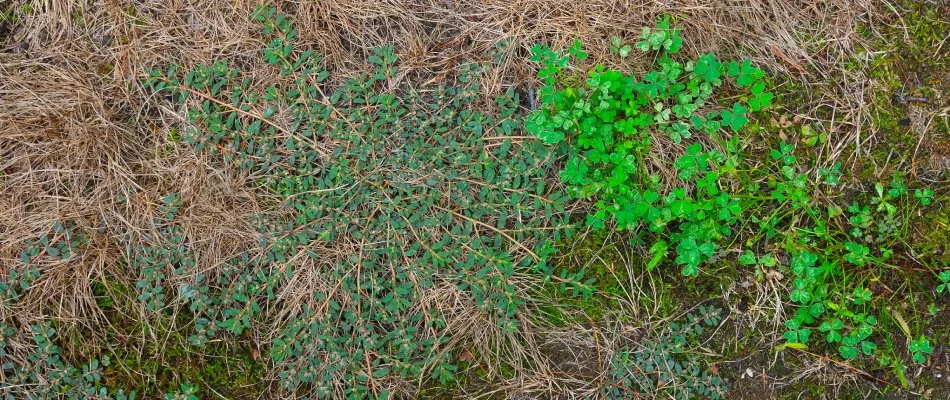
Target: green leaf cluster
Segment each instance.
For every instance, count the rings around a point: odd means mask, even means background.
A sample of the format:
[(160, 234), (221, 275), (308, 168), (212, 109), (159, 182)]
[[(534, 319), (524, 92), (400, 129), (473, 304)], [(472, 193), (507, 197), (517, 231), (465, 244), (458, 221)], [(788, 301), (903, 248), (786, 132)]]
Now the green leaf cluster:
[[(772, 189), (766, 208), (757, 208), (765, 214), (751, 217), (766, 238), (780, 239), (789, 255), (792, 278), (789, 299), (798, 309), (786, 323), (784, 338), (790, 343), (807, 344), (815, 328), (823, 334), (826, 343), (836, 345), (839, 354), (845, 361), (868, 355), (882, 357), (873, 336), (884, 331), (878, 317), (882, 311), (877, 296), (867, 287), (870, 276), (864, 272), (866, 268), (887, 267), (895, 246), (899, 246), (907, 234), (903, 221), (914, 208), (907, 186), (899, 174), (895, 174), (888, 188), (881, 183), (874, 184), (874, 195), (867, 204), (855, 199), (846, 209), (833, 205), (823, 205), (815, 199), (815, 186), (801, 171), (792, 146), (783, 143), (771, 153), (774, 172), (767, 184)], [(755, 259), (750, 251), (746, 261)]]
[[(369, 59), (374, 68), (333, 88), (317, 54), (295, 47), (293, 24), (270, 8), (261, 8), (255, 16), (263, 25), (265, 63), (273, 65), (281, 79), (264, 83), (244, 76), (225, 60), (185, 70), (175, 67), (150, 72), (149, 87), (187, 106), (190, 121), (182, 141), (249, 173), (265, 191), (279, 199), (281, 213), (260, 217), (260, 247), (231, 259), (221, 273), (179, 285), (179, 295), (197, 315), (192, 343), (201, 346), (218, 335), (237, 335), (256, 330), (269, 311), (283, 307), (278, 294), (291, 281), (315, 272), (294, 270), (301, 262), (318, 267), (320, 284), (281, 325), (266, 348), (286, 391), (326, 398), (388, 398), (385, 382), (391, 375), (411, 379), (430, 378), (446, 385), (457, 371), (449, 346), (446, 316), (430, 296), (434, 290), (460, 291), (490, 320), (509, 332), (518, 329), (518, 314), (525, 304), (524, 289), (515, 284), (519, 275), (531, 273), (576, 294), (589, 295), (593, 288), (580, 271), (554, 270), (546, 263), (555, 243), (571, 231), (565, 208), (568, 197), (546, 182), (556, 153), (538, 140), (524, 140), (519, 95), (511, 88), (495, 99), (492, 113), (475, 103), (481, 98), (477, 76), (492, 63), (465, 64), (456, 76), (423, 90), (396, 84), (397, 60), (392, 46), (379, 47)], [(176, 249), (148, 245), (137, 248), (147, 261), (142, 263), (144, 288), (162, 288), (175, 272), (167, 266), (194, 267), (186, 246)], [(169, 229), (163, 243), (175, 246), (189, 242), (173, 226), (174, 210), (162, 210), (156, 223)], [(578, 45), (573, 56), (584, 57)]]
[[(654, 29), (644, 28), (643, 41), (636, 46), (643, 51), (659, 51), (655, 70), (638, 77), (596, 66), (590, 70), (582, 84), (576, 84), (575, 72), (570, 68), (572, 56), (559, 54), (543, 46), (535, 46), (533, 59), (542, 65), (538, 76), (546, 82), (540, 93), (541, 106), (528, 117), (525, 127), (543, 141), (567, 153), (566, 165), (560, 175), (572, 196), (594, 201), (595, 211), (586, 217), (588, 225), (600, 229), (610, 226), (633, 232), (649, 230), (653, 236), (655, 255), (651, 267), (661, 262), (668, 247), (676, 250), (674, 260), (688, 277), (697, 275), (701, 264), (714, 256), (721, 240), (733, 234), (731, 227), (742, 215), (742, 204), (720, 184), (720, 176), (729, 164), (728, 158), (717, 149), (705, 150), (701, 143), (690, 143), (672, 166), (680, 180), (672, 189), (661, 182), (661, 176), (653, 169), (655, 133), (665, 133), (673, 143), (689, 141), (697, 131), (716, 136), (721, 126), (738, 133), (748, 122), (748, 111), (764, 108), (772, 93), (764, 93), (763, 72), (746, 61), (742, 63), (722, 63), (712, 54), (703, 54), (698, 59), (682, 63), (674, 58), (682, 44), (678, 29), (671, 28), (668, 16)], [(735, 102), (730, 109), (703, 112), (711, 107), (713, 94), (726, 77), (734, 77), (737, 87), (752, 87), (754, 103)], [(625, 49), (618, 39), (613, 44), (619, 53)], [(584, 54), (577, 49), (570, 54)]]
[(689, 399), (699, 397), (714, 399), (723, 399), (728, 388), (721, 378), (707, 370), (702, 360), (689, 352), (691, 343), (701, 338), (707, 329), (718, 326), (721, 318), (721, 310), (713, 306), (699, 306), (697, 312), (688, 314), (684, 322), (673, 322), (657, 336), (629, 346), (614, 355), (609, 365), (609, 380), (601, 391), (606, 399), (663, 398)]
[[(649, 270), (665, 263), (668, 251), (685, 276), (697, 276), (701, 264), (715, 260), (730, 262), (728, 254), (737, 254), (737, 264), (756, 268), (757, 278), (765, 280), (777, 269), (788, 276), (789, 302), (795, 306), (783, 335), (789, 343), (803, 347), (819, 333), (845, 359), (882, 355), (874, 335), (883, 331), (881, 298), (869, 288), (876, 269), (892, 267), (888, 262), (907, 237), (908, 217), (917, 207), (930, 205), (933, 192), (925, 188), (910, 191), (899, 173), (889, 183), (876, 183), (872, 193), (849, 196), (851, 204), (843, 208), (821, 194), (841, 182), (840, 162), (825, 168), (803, 166), (792, 144), (781, 142), (762, 159), (748, 161), (744, 149), (751, 144), (742, 131), (749, 123), (750, 113), (768, 108), (774, 95), (766, 91), (765, 73), (747, 61), (721, 62), (711, 53), (683, 63), (674, 58), (681, 41), (666, 17), (655, 30), (646, 28), (638, 49), (655, 52), (655, 69), (639, 77), (594, 65), (583, 79), (571, 59), (577, 49), (564, 56), (543, 46), (535, 46), (533, 59), (541, 64), (540, 108), (527, 117), (526, 128), (566, 157), (560, 176), (572, 196), (593, 203), (586, 223), (597, 230), (611, 228), (629, 232), (633, 245), (649, 245)], [(716, 110), (714, 93), (729, 81), (740, 91), (740, 100)], [(672, 164), (659, 161), (654, 148), (663, 137), (665, 133), (664, 149), (683, 149)], [(803, 126), (804, 146), (812, 147), (827, 137)], [(709, 149), (696, 140), (700, 132), (708, 136)], [(614, 40), (611, 47), (621, 56), (622, 41)]]
[(3, 370), (4, 385), (0, 386), (0, 394), (5, 399), (39, 399), (58, 398), (76, 400), (94, 398), (108, 400), (134, 400), (136, 396), (134, 391), (128, 393), (123, 390), (112, 391), (103, 385), (103, 368), (111, 364), (108, 356), (92, 359), (78, 368), (64, 358), (63, 351), (57, 344), (56, 331), (48, 320), (27, 327), (28, 335), (32, 339), (24, 363), (17, 362), (10, 347), (11, 342), (19, 330), (0, 321), (0, 366)]

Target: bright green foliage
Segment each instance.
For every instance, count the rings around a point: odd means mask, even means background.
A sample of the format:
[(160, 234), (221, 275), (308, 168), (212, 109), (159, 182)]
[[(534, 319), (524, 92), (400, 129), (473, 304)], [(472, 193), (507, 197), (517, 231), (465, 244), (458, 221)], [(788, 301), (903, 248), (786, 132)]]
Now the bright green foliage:
[(682, 40), (679, 35), (680, 30), (671, 28), (671, 24), (670, 17), (667, 15), (660, 21), (655, 29), (651, 29), (647, 27), (643, 28), (641, 36), (642, 41), (637, 43), (637, 48), (644, 52), (652, 50), (656, 51), (662, 49), (670, 53), (677, 53), (682, 45)]
[(950, 270), (946, 270), (938, 273), (938, 278), (940, 282), (936, 288), (936, 292), (939, 293), (947, 292), (950, 293)]
[(706, 328), (712, 328), (719, 325), (721, 311), (714, 307), (699, 306), (698, 314), (688, 314), (686, 321), (682, 323), (672, 322), (657, 338), (633, 345), (614, 355), (609, 367), (610, 381), (608, 386), (603, 389), (603, 395), (608, 399), (652, 398), (667, 398), (686, 399), (700, 397), (715, 399), (723, 398), (727, 390), (725, 383), (717, 376), (706, 370), (700, 358), (688, 353), (688, 347), (691, 341), (696, 340), (702, 336)]
[(818, 171), (820, 177), (824, 179), (824, 183), (830, 186), (835, 186), (840, 182), (840, 178), (842, 174), (840, 170), (841, 166), (841, 162), (837, 162), (830, 168), (819, 168)]
[(773, 93), (765, 91), (765, 82), (758, 82), (751, 88), (752, 96), (749, 101), (749, 105), (752, 111), (758, 111), (770, 107), (772, 98), (774, 97)]
[(813, 147), (819, 144), (823, 144), (827, 142), (828, 136), (826, 133), (816, 131), (812, 129), (811, 125), (807, 124), (803, 124), (800, 129), (801, 134), (802, 138), (801, 140), (805, 145), (809, 147)]
[[(192, 341), (197, 346), (224, 332), (237, 335), (255, 328), (268, 308), (282, 308), (275, 295), (298, 272), (287, 266), (290, 259), (311, 259), (325, 282), (279, 331), (267, 350), (286, 390), (327, 398), (387, 398), (389, 393), (382, 382), (392, 375), (413, 379), (429, 377), (445, 385), (454, 378), (456, 368), (451, 352), (444, 351), (449, 338), (441, 310), (424, 300), (433, 288), (449, 286), (466, 292), (485, 315), (507, 330), (517, 330), (517, 314), (525, 302), (522, 291), (512, 280), (519, 274), (537, 272), (577, 294), (590, 294), (591, 286), (580, 283), (584, 271), (554, 274), (545, 261), (557, 240), (570, 229), (564, 209), (565, 196), (545, 183), (554, 152), (538, 140), (514, 141), (521, 127), (518, 95), (510, 90), (495, 100), (496, 113), (478, 112), (479, 87), (474, 79), (486, 65), (464, 65), (456, 81), (420, 91), (407, 87), (393, 87), (396, 59), (391, 46), (381, 47), (370, 59), (376, 70), (346, 82), (344, 86), (333, 91), (324, 84), (328, 75), (315, 53), (293, 47), (295, 32), (287, 19), (272, 9), (261, 8), (256, 17), (264, 27), (265, 44), (263, 57), (283, 78), (257, 91), (260, 83), (243, 76), (224, 59), (183, 72), (174, 67), (151, 73), (150, 86), (186, 104), (192, 125), (182, 139), (257, 177), (260, 187), (281, 198), (281, 208), (293, 211), (282, 219), (261, 219), (261, 248), (234, 258), (221, 276), (209, 276), (178, 292), (198, 317)], [(147, 289), (162, 285), (162, 275), (144, 273)], [(176, 259), (162, 264), (191, 268), (193, 261)], [(170, 226), (165, 243), (178, 246), (176, 231)], [(148, 260), (166, 260), (164, 253), (150, 250)], [(168, 221), (156, 221), (169, 225), (175, 212), (160, 211)], [(573, 57), (585, 57), (578, 44)]]
[(929, 340), (925, 337), (921, 337), (911, 341), (908, 348), (912, 355), (913, 360), (918, 363), (925, 363), (926, 361), (925, 354), (933, 354), (933, 348)]
[[(881, 326), (873, 314), (877, 309), (874, 294), (861, 279), (856, 280), (845, 268), (854, 268), (884, 266), (893, 253), (891, 246), (897, 245), (906, 234), (902, 229), (901, 215), (914, 205), (908, 203), (908, 191), (900, 176), (896, 174), (887, 189), (880, 183), (875, 186), (875, 196), (870, 201), (874, 208), (854, 201), (845, 211), (836, 206), (823, 207), (814, 200), (813, 187), (799, 169), (791, 147), (784, 144), (771, 152), (780, 179), (768, 182), (773, 189), (767, 217), (753, 217), (767, 237), (780, 236), (791, 256), (790, 269), (793, 275), (789, 299), (798, 306), (798, 310), (786, 324), (785, 339), (794, 343), (807, 343), (812, 329), (816, 326), (828, 343), (838, 343), (838, 351), (842, 358), (849, 359), (873, 355), (879, 346), (870, 339)], [(785, 215), (788, 219), (784, 224), (776, 220), (775, 215)]]
[[(568, 157), (561, 177), (574, 197), (594, 200), (596, 211), (587, 217), (587, 224), (598, 229), (608, 225), (634, 232), (649, 230), (655, 238), (651, 267), (661, 263), (667, 248), (676, 249), (675, 261), (687, 276), (697, 276), (701, 264), (714, 256), (722, 239), (732, 234), (731, 226), (742, 216), (742, 204), (719, 184), (720, 174), (732, 161), (717, 149), (707, 150), (699, 143), (692, 143), (673, 165), (681, 181), (677, 187), (667, 190), (660, 177), (646, 165), (652, 159), (653, 131), (665, 132), (675, 144), (691, 138), (695, 132), (716, 133), (722, 125), (738, 133), (748, 122), (749, 106), (755, 111), (766, 106), (772, 94), (764, 92), (763, 73), (748, 62), (722, 64), (710, 53), (684, 64), (672, 58), (682, 45), (678, 29), (671, 29), (668, 16), (654, 30), (646, 28), (638, 48), (645, 51), (660, 50), (655, 70), (640, 78), (597, 66), (590, 71), (583, 85), (571, 85), (570, 58), (540, 46), (533, 48), (534, 60), (542, 65), (539, 76), (546, 84), (541, 90), (541, 107), (528, 117), (526, 128), (548, 144), (565, 144)], [(715, 89), (721, 85), (725, 74), (737, 77), (738, 86), (752, 86), (758, 103), (748, 106), (737, 102), (729, 109), (702, 114), (699, 110), (708, 105)], [(618, 52), (623, 50), (619, 41), (614, 41)]]
[(819, 331), (826, 333), (826, 341), (829, 343), (833, 343), (840, 342), (842, 339), (841, 331), (844, 327), (844, 323), (838, 318), (833, 319), (824, 321), (819, 327)]
[(854, 290), (852, 297), (852, 300), (855, 305), (862, 305), (868, 302), (870, 302), (871, 298), (871, 292), (868, 288), (859, 287)]
[[(576, 40), (565, 55), (537, 45), (532, 59), (541, 64), (540, 107), (525, 120), (513, 89), (496, 99), (492, 112), (483, 112), (476, 76), (490, 64), (466, 65), (440, 85), (418, 90), (395, 83), (397, 61), (391, 46), (380, 48), (368, 59), (374, 69), (332, 89), (318, 54), (294, 47), (296, 32), (287, 18), (266, 7), (255, 15), (263, 28), (262, 61), (274, 68), (274, 82), (258, 82), (223, 60), (187, 69), (176, 67), (150, 71), (149, 86), (188, 109), (188, 129), (168, 134), (246, 173), (266, 198), (278, 200), (257, 222), (260, 243), (207, 272), (198, 270), (192, 242), (178, 218), (188, 205), (174, 193), (164, 196), (152, 220), (155, 229), (125, 236), (128, 266), (137, 273), (135, 289), (141, 307), (154, 315), (183, 304), (196, 321), (187, 339), (197, 348), (238, 334), (270, 339), (261, 345), (288, 397), (347, 398), (389, 398), (388, 383), (396, 377), (448, 386), (459, 372), (445, 315), (428, 293), (456, 288), (499, 326), (514, 332), (527, 292), (515, 279), (533, 273), (569, 292), (586, 296), (592, 289), (582, 272), (554, 271), (545, 263), (553, 244), (572, 231), (565, 210), (566, 196), (544, 182), (556, 160), (565, 157), (560, 177), (571, 195), (594, 203), (586, 224), (598, 229), (616, 228), (631, 234), (634, 245), (650, 244), (648, 270), (671, 261), (687, 276), (697, 276), (703, 264), (715, 260), (763, 271), (782, 269), (789, 286), (789, 304), (796, 308), (785, 324), (784, 339), (802, 346), (814, 340), (826, 342), (846, 360), (875, 356), (899, 370), (902, 361), (883, 354), (872, 338), (881, 336), (881, 301), (867, 274), (884, 268), (907, 234), (907, 215), (919, 205), (931, 205), (935, 193), (927, 187), (910, 191), (900, 175), (852, 197), (844, 208), (819, 201), (816, 191), (840, 183), (841, 163), (814, 171), (801, 164), (791, 144), (781, 143), (761, 165), (744, 166), (742, 134), (753, 113), (768, 108), (773, 100), (762, 71), (747, 61), (722, 62), (712, 53), (684, 63), (675, 58), (683, 42), (667, 16), (655, 29), (645, 28), (637, 49), (657, 52), (655, 69), (638, 78), (598, 66), (579, 79), (570, 62), (588, 57)], [(635, 345), (613, 356), (605, 397), (626, 398), (658, 395), (721, 397), (726, 389), (685, 347), (719, 321), (719, 310), (702, 308), (684, 324), (672, 324), (657, 340)], [(0, 362), (6, 385), (0, 388), (4, 398), (135, 398), (101, 386), (103, 358), (75, 367), (62, 358), (51, 323), (22, 326), (7, 316), (0, 323)], [(86, 241), (70, 224), (55, 224), (51, 233), (27, 242), (17, 264), (0, 279), (0, 303), (6, 315), (31, 288), (45, 262), (70, 260)], [(302, 301), (284, 302), (281, 291), (296, 278), (318, 282)], [(660, 166), (652, 147), (668, 137), (665, 148), (684, 149), (671, 164)], [(739, 88), (741, 101), (716, 107), (714, 93), (725, 84)], [(922, 363), (934, 351), (927, 337), (910, 341), (912, 360)], [(827, 142), (827, 136), (802, 126), (802, 143), (809, 148)], [(197, 386), (184, 383), (166, 399), (197, 399)], [(626, 58), (633, 48), (615, 37), (610, 50)], [(936, 292), (950, 291), (950, 271), (941, 271)], [(519, 137), (523, 126), (541, 141)], [(302, 263), (316, 270), (293, 270)]]
[(611, 38), (611, 53), (615, 54), (622, 58), (626, 58), (632, 50), (632, 46), (624, 44), (621, 38), (616, 36)]
[[(757, 84), (764, 76), (764, 72), (752, 65), (750, 60), (745, 60), (740, 64), (739, 62), (733, 61), (728, 64), (728, 76), (736, 78), (737, 85), (741, 87), (748, 87)], [(758, 93), (762, 94), (762, 88), (759, 88)]]
[(732, 129), (732, 131), (737, 132), (749, 122), (746, 116), (747, 109), (738, 103), (735, 103), (732, 110), (723, 110), (721, 114), (721, 125), (726, 126)]
[[(696, 276), (702, 263), (726, 257), (723, 247), (742, 242), (742, 248), (732, 248), (740, 266), (755, 266), (758, 278), (765, 279), (764, 269), (789, 271), (789, 301), (797, 308), (786, 322), (785, 339), (802, 347), (820, 333), (825, 342), (835, 344), (844, 359), (881, 354), (871, 336), (881, 330), (879, 300), (869, 287), (867, 271), (889, 267), (888, 261), (907, 236), (907, 219), (917, 206), (931, 203), (932, 190), (918, 189), (912, 198), (901, 175), (896, 173), (889, 184), (877, 183), (871, 196), (853, 196), (846, 208), (825, 201), (818, 193), (840, 183), (841, 163), (825, 168), (804, 167), (791, 144), (781, 142), (760, 165), (746, 165), (742, 149), (749, 140), (740, 137), (751, 112), (769, 107), (773, 96), (765, 90), (764, 73), (747, 61), (722, 63), (709, 53), (683, 65), (672, 58), (680, 42), (666, 19), (658, 30), (647, 29), (639, 49), (658, 51), (655, 70), (639, 78), (595, 66), (580, 86), (569, 59), (542, 46), (534, 48), (535, 60), (542, 64), (541, 107), (529, 116), (525, 127), (545, 142), (559, 147), (567, 157), (561, 177), (573, 197), (592, 200), (595, 209), (587, 218), (587, 224), (599, 230), (609, 227), (632, 232), (634, 245), (653, 243), (649, 248), (648, 270), (662, 264), (669, 249), (675, 250), (674, 262), (681, 266), (683, 275)], [(651, 167), (658, 162), (651, 152), (658, 131), (664, 133), (675, 143), (684, 143), (685, 152), (659, 174)], [(726, 78), (731, 78), (736, 87), (749, 89), (746, 99), (710, 113), (713, 93)], [(827, 136), (802, 127), (804, 145), (811, 147), (827, 140)], [(691, 140), (696, 132), (705, 132), (715, 148), (707, 149)], [(779, 249), (762, 254), (756, 250), (777, 245)]]
[(914, 192), (914, 196), (919, 199), (920, 203), (924, 205), (929, 205), (932, 201), (933, 196), (933, 192), (931, 188), (926, 188), (922, 190), (917, 188)]
[(165, 400), (200, 400), (196, 394), (198, 393), (198, 387), (190, 383), (182, 383), (177, 391), (165, 394), (164, 397)]
[(807, 342), (811, 334), (811, 330), (803, 327), (800, 321), (795, 319), (786, 321), (785, 325), (788, 330), (783, 335), (786, 340), (793, 343), (803, 343)]
[(940, 310), (941, 309), (937, 307), (935, 303), (932, 302), (928, 304), (928, 312), (931, 316), (935, 316)]

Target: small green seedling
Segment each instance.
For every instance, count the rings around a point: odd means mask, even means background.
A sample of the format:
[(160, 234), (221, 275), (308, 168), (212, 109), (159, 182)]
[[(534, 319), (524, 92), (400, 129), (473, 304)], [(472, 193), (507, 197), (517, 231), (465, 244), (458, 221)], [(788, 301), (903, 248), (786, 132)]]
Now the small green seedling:
[(914, 196), (919, 199), (922, 205), (926, 206), (931, 204), (933, 196), (933, 191), (929, 187), (925, 189), (916, 189), (914, 192)]
[(947, 292), (950, 293), (950, 270), (944, 270), (938, 274), (938, 278), (940, 282), (936, 288), (936, 292), (939, 293)]
[(933, 354), (933, 348), (928, 338), (922, 336), (917, 339), (910, 342), (908, 350), (911, 352), (913, 361), (922, 364), (926, 362), (925, 355)]
[(610, 38), (611, 44), (611, 53), (618, 55), (621, 58), (625, 58), (629, 55), (632, 50), (632, 47), (623, 43), (622, 38), (615, 36)]

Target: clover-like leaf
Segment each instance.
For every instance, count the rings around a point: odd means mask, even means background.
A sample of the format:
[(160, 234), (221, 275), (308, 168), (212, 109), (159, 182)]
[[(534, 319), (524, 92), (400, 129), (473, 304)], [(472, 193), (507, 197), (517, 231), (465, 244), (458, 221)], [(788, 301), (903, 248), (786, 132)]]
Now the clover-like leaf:
[(750, 60), (746, 59), (740, 64), (734, 61), (729, 64), (728, 71), (728, 76), (736, 78), (737, 85), (740, 87), (748, 87), (753, 85), (757, 81), (765, 75), (760, 69), (753, 66)]
[(846, 345), (842, 345), (838, 348), (842, 358), (848, 360), (855, 359), (858, 355), (858, 351), (857, 347), (853, 346)]
[(746, 116), (748, 109), (740, 104), (738, 103), (734, 103), (732, 110), (723, 110), (721, 113), (721, 117), (722, 125), (730, 127), (734, 132), (737, 132), (748, 123), (748, 119)]
[(762, 82), (757, 82), (751, 87), (752, 96), (749, 101), (749, 106), (752, 111), (758, 111), (769, 107), (774, 96), (773, 93), (765, 91), (765, 84)]
[(919, 338), (911, 341), (909, 345), (908, 350), (912, 353), (912, 357), (915, 362), (922, 364), (926, 362), (925, 354), (933, 354), (933, 348), (928, 338), (924, 337)]
[(857, 305), (861, 305), (870, 302), (871, 298), (871, 292), (868, 288), (859, 287), (854, 290), (852, 297), (852, 301)]
[(713, 85), (717, 86), (721, 85), (721, 65), (714, 54), (710, 53), (705, 53), (699, 57), (694, 66), (693, 72), (706, 82)]

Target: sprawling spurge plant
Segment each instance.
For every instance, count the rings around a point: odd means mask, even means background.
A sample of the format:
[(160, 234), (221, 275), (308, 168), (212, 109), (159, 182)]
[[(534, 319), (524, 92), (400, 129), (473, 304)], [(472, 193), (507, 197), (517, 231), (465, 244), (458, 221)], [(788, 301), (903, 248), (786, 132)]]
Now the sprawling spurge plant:
[(717, 376), (708, 371), (704, 362), (698, 357), (688, 352), (691, 342), (702, 337), (705, 330), (717, 326), (721, 318), (721, 311), (715, 307), (699, 306), (697, 314), (689, 314), (683, 323), (671, 322), (656, 339), (643, 341), (615, 354), (610, 364), (610, 382), (603, 390), (605, 398), (612, 399), (650, 398), (672, 397), (678, 399), (686, 399), (700, 397), (715, 399), (723, 398), (727, 389), (725, 383)]
[(32, 351), (28, 355), (26, 362), (19, 364), (5, 358), (9, 355), (6, 350), (6, 339), (14, 333), (14, 329), (0, 323), (0, 358), (3, 362), (3, 374), (6, 384), (0, 387), (0, 392), (4, 399), (42, 399), (61, 398), (73, 400), (96, 398), (106, 400), (134, 400), (135, 392), (127, 393), (122, 390), (111, 392), (101, 384), (102, 376), (102, 368), (109, 365), (109, 357), (104, 355), (101, 359), (91, 359), (79, 369), (61, 357), (62, 349), (54, 342), (56, 333), (51, 323), (45, 322), (31, 326), (33, 341)]
[[(55, 222), (49, 234), (27, 241), (18, 261), (7, 267), (7, 276), (0, 278), (0, 380), (0, 395), (4, 399), (49, 399), (53, 398), (76, 399), (131, 400), (135, 398), (135, 392), (127, 393), (123, 390), (111, 391), (102, 384), (103, 368), (109, 365), (109, 357), (94, 358), (78, 367), (63, 358), (62, 350), (57, 343), (56, 329), (50, 321), (37, 322), (31, 325), (21, 324), (11, 315), (11, 311), (33, 287), (33, 283), (40, 277), (42, 263), (67, 261), (73, 257), (86, 242), (86, 236), (71, 223)], [(11, 346), (15, 341), (19, 342), (18, 352)]]
[[(691, 143), (672, 166), (679, 180), (671, 189), (667, 187), (660, 170), (649, 168), (657, 157), (653, 154), (654, 132), (664, 132), (675, 144), (690, 139), (696, 131), (714, 134), (723, 126), (737, 133), (748, 123), (747, 113), (768, 107), (772, 94), (764, 90), (763, 72), (747, 61), (722, 63), (712, 54), (703, 54), (696, 60), (683, 63), (672, 58), (680, 49), (682, 40), (667, 18), (654, 30), (646, 28), (638, 48), (644, 51), (659, 50), (656, 69), (639, 78), (599, 66), (594, 67), (582, 84), (569, 66), (571, 57), (580, 61), (587, 57), (577, 41), (566, 56), (539, 45), (533, 49), (534, 60), (543, 64), (538, 76), (546, 83), (540, 92), (541, 107), (529, 116), (525, 127), (548, 144), (567, 144), (568, 158), (561, 176), (573, 196), (595, 201), (595, 211), (587, 217), (587, 224), (599, 229), (608, 225), (638, 233), (641, 227), (657, 236), (652, 251), (657, 256), (649, 266), (656, 266), (671, 246), (676, 252), (675, 262), (682, 266), (683, 275), (696, 276), (701, 263), (710, 259), (720, 247), (720, 240), (732, 234), (732, 228), (742, 211), (741, 203), (718, 183), (720, 174), (735, 166), (718, 149), (705, 149), (701, 143)], [(750, 100), (736, 102), (726, 109), (702, 113), (714, 92), (728, 76), (739, 88), (751, 88)]]
[[(286, 217), (261, 220), (261, 250), (238, 256), (222, 274), (205, 278), (205, 283), (183, 290), (198, 318), (193, 343), (200, 345), (222, 330), (237, 334), (251, 328), (294, 272), (294, 260), (310, 258), (320, 267), (321, 287), (280, 330), (268, 349), (285, 388), (324, 397), (387, 397), (389, 377), (415, 378), (429, 376), (445, 383), (453, 378), (454, 365), (445, 328), (447, 316), (431, 302), (432, 290), (460, 290), (468, 294), (487, 319), (505, 329), (515, 330), (525, 293), (514, 281), (520, 274), (533, 273), (585, 294), (591, 289), (580, 282), (583, 272), (553, 274), (545, 259), (568, 226), (564, 210), (565, 197), (545, 182), (554, 153), (540, 141), (516, 139), (521, 126), (518, 95), (510, 90), (495, 101), (496, 114), (478, 111), (474, 104), (481, 92), (475, 79), (483, 65), (465, 65), (456, 80), (422, 91), (395, 85), (396, 59), (390, 46), (379, 48), (369, 60), (375, 68), (333, 90), (325, 83), (329, 75), (315, 52), (294, 48), (295, 32), (289, 20), (272, 9), (262, 8), (257, 13), (267, 44), (262, 57), (283, 78), (261, 84), (235, 70), (226, 60), (186, 70), (175, 67), (150, 72), (150, 87), (187, 106), (190, 124), (183, 139), (197, 148), (221, 156), (226, 163), (249, 172), (259, 187), (278, 199)], [(143, 281), (159, 284), (161, 275), (143, 272)]]
[(174, 192), (163, 197), (161, 206), (153, 220), (155, 232), (150, 232), (139, 238), (129, 240), (130, 264), (134, 269), (140, 272), (140, 277), (136, 284), (139, 293), (138, 298), (148, 309), (154, 311), (162, 309), (166, 304), (165, 298), (166, 282), (170, 276), (185, 275), (191, 272), (196, 266), (194, 255), (189, 252), (185, 243), (186, 237), (181, 227), (174, 222), (183, 203)]
[(0, 277), (0, 305), (7, 307), (19, 300), (22, 295), (28, 291), (32, 282), (39, 278), (40, 272), (36, 260), (46, 258), (54, 260), (66, 260), (72, 258), (78, 248), (86, 242), (86, 236), (76, 232), (71, 223), (55, 222), (50, 234), (43, 235), (27, 242), (21, 251), (19, 259), (21, 265), (4, 269), (6, 276)]

